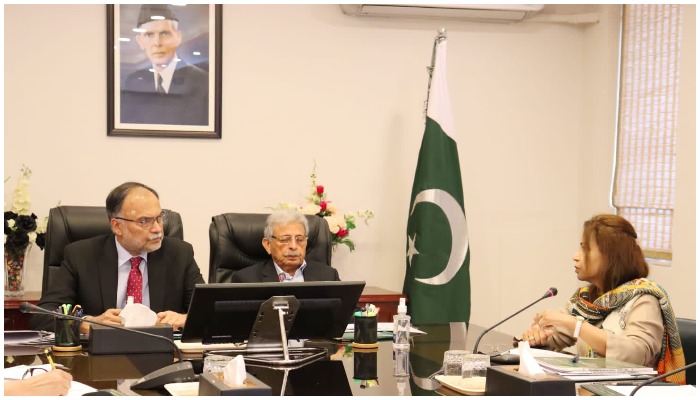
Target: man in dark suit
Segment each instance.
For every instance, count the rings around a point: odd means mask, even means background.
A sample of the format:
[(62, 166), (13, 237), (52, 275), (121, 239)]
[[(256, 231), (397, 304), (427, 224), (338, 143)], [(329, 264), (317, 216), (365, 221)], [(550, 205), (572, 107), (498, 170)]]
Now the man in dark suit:
[(233, 273), (231, 282), (238, 283), (304, 281), (340, 281), (339, 275), (336, 269), (319, 262), (305, 260), (307, 240), (308, 224), (307, 218), (293, 210), (284, 210), (273, 213), (267, 218), (262, 245), (271, 256), (270, 260), (256, 264)]
[(121, 89), (121, 123), (159, 124), (176, 125), (208, 125), (209, 83), (208, 72), (187, 63), (179, 58), (176, 52), (182, 40), (182, 33), (178, 28), (179, 20), (168, 5), (157, 5), (143, 4), (138, 17), (136, 41), (141, 49), (145, 52), (150, 62), (148, 67), (133, 73), (127, 77)]
[[(63, 304), (80, 304), (88, 319), (116, 325), (123, 323), (119, 315), (129, 296), (134, 298), (134, 302), (144, 304), (157, 313), (157, 323), (170, 324), (176, 329), (183, 326), (195, 283), (205, 283), (194, 259), (192, 246), (181, 239), (163, 236), (162, 213), (157, 192), (148, 186), (134, 182), (127, 182), (112, 190), (106, 200), (107, 211), (113, 234), (100, 236), (75, 242), (66, 246), (61, 267), (56, 273), (47, 291), (43, 294), (37, 306), (54, 311)], [(36, 314), (32, 320), (32, 328), (54, 331), (53, 317)], [(82, 323), (81, 332), (88, 333), (89, 323)]]

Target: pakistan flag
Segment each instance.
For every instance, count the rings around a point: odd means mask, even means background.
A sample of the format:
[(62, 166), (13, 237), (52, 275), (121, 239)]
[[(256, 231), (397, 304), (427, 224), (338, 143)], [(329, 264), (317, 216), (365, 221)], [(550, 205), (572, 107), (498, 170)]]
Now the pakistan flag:
[(454, 322), (462, 321), (468, 323), (470, 315), (470, 283), (469, 266), (470, 256), (459, 159), (446, 79), (446, 37), (436, 38), (435, 60), (429, 92), (426, 124), (417, 164), (411, 198), (407, 228), (406, 272), (403, 292), (409, 297), (408, 309), (414, 324)]

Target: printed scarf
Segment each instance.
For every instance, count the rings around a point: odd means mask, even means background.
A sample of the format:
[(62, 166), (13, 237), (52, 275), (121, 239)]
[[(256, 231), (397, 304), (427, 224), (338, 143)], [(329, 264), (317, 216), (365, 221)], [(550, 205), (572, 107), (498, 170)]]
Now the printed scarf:
[[(593, 324), (604, 319), (613, 311), (623, 306), (629, 301), (637, 296), (644, 294), (649, 294), (654, 296), (658, 299), (662, 313), (664, 329), (661, 352), (657, 366), (658, 373), (662, 374), (686, 365), (675, 315), (666, 292), (661, 286), (644, 278), (640, 278), (625, 283), (599, 297), (592, 302), (589, 298), (589, 287), (583, 287), (577, 290), (571, 298), (567, 307), (571, 314), (583, 316), (588, 322)], [(667, 381), (681, 384), (685, 384), (685, 371), (665, 378)]]

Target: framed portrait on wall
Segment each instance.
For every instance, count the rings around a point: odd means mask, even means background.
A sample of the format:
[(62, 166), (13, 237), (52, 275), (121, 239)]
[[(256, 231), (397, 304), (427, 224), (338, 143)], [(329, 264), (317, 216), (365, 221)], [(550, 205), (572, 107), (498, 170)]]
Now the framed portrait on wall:
[(221, 138), (221, 5), (197, 4), (178, 5), (166, 4), (117, 4), (107, 6), (107, 36), (108, 136), (188, 137), (193, 138)]

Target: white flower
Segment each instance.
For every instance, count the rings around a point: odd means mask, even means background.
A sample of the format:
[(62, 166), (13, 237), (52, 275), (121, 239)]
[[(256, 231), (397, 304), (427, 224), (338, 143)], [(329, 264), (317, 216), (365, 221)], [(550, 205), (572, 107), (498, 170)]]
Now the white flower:
[(46, 231), (48, 220), (48, 216), (41, 220), (41, 222), (37, 222), (37, 227), (36, 232), (39, 233), (46, 233)]
[(15, 220), (13, 219), (8, 219), (7, 222), (8, 228), (12, 229), (13, 227), (14, 229), (15, 224)]
[(332, 202), (327, 202), (326, 205), (326, 211), (330, 213), (332, 215), (337, 214), (335, 213), (339, 210), (338, 209)]
[(13, 200), (12, 211), (19, 215), (31, 215), (30, 206), (29, 184), (30, 184), (31, 171), (24, 165), (21, 170), (22, 173), (19, 179), (16, 187), (13, 192)]
[(322, 217), (327, 221), (329, 228), (330, 232), (334, 234), (337, 234), (340, 228), (338, 223), (337, 222), (337, 216), (324, 216), (326, 217)]
[(33, 244), (34, 243), (36, 243), (37, 232), (28, 232), (29, 242)]
[(324, 216), (324, 218), (327, 222), (329, 226), (329, 230), (335, 235), (340, 229), (347, 229), (347, 225), (345, 220), (342, 216), (334, 215)]
[(299, 209), (299, 212), (303, 214), (310, 215), (314, 215), (320, 212), (322, 208), (318, 205), (312, 203), (308, 203), (303, 207)]

